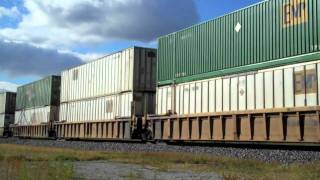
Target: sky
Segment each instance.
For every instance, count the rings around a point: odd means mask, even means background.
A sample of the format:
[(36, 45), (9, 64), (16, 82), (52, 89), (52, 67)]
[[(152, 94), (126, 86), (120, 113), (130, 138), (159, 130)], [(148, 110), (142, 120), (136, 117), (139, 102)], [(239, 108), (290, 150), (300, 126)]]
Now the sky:
[(67, 0), (0, 0), (0, 89), (15, 91), (17, 86), (31, 82), (53, 74), (59, 74), (62, 70), (82, 64), (119, 50), (134, 46), (139, 46), (157, 48), (157, 37), (165, 35), (202, 22), (210, 20), (261, 1), (262, 0)]

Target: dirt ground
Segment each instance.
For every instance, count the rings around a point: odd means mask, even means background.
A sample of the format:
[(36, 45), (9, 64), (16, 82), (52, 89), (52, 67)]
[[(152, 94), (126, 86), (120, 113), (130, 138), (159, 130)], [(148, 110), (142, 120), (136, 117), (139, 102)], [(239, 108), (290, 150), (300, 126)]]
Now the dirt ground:
[(105, 161), (85, 161), (83, 162), (74, 162), (74, 178), (77, 179), (103, 180), (106, 179), (114, 180), (131, 179), (136, 179), (159, 180), (172, 180), (170, 179), (177, 180), (212, 180), (223, 179), (217, 175), (213, 173), (197, 173), (189, 171), (160, 171), (151, 167), (145, 166), (125, 164), (111, 162)]

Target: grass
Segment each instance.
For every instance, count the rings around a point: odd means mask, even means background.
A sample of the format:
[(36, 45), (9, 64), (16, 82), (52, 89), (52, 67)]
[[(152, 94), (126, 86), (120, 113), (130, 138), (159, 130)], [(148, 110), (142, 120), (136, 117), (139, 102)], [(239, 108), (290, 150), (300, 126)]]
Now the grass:
[[(1, 179), (50, 179), (73, 179), (73, 161), (85, 161), (102, 160), (123, 163), (136, 164), (153, 167), (160, 171), (177, 170), (183, 170), (199, 172), (214, 172), (219, 174), (226, 179), (304, 179), (320, 179), (320, 162), (316, 162), (304, 164), (292, 164), (287, 166), (276, 163), (266, 163), (254, 160), (242, 160), (231, 158), (203, 155), (197, 155), (181, 153), (130, 153), (108, 152), (83, 151), (67, 149), (50, 148), (14, 145), (4, 144), (0, 144), (0, 175)], [(129, 179), (139, 179), (140, 176), (133, 172), (126, 177)]]

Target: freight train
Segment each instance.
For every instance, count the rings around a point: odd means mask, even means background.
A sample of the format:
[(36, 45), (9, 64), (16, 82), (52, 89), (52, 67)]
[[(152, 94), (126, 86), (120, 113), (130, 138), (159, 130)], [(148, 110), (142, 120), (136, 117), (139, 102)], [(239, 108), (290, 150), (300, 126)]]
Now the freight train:
[(18, 88), (15, 123), (9, 127), (14, 136), (43, 138), (50, 137), (65, 139), (118, 140), (129, 140), (136, 139), (166, 141), (261, 143), (307, 144), (320, 145), (320, 0), (268, 0), (229, 14), (159, 38), (157, 49), (134, 47), (117, 52), (94, 61), (62, 72), (61, 77), (51, 76), (44, 79)]

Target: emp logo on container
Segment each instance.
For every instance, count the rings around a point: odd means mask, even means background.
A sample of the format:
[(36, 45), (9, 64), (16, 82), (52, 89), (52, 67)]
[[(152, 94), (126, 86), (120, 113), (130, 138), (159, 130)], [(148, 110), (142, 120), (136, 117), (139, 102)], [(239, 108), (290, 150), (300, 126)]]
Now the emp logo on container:
[(283, 27), (288, 27), (304, 23), (308, 21), (308, 11), (307, 0), (291, 0), (291, 2), (289, 3), (284, 4), (283, 9)]

